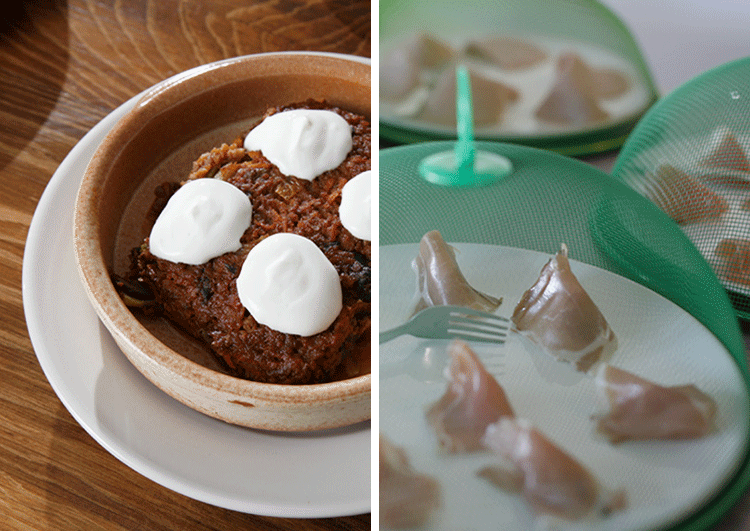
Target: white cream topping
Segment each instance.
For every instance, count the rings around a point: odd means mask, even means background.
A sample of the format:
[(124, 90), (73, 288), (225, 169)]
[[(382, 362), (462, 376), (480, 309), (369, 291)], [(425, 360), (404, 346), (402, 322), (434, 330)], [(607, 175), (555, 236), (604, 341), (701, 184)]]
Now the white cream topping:
[(252, 205), (247, 195), (233, 185), (217, 179), (204, 178), (187, 182), (175, 192), (157, 219), (150, 234), (149, 243), (151, 253), (161, 259), (193, 265), (199, 265), (225, 253), (235, 251), (241, 247), (240, 238), (250, 225), (252, 213)]
[(324, 110), (296, 109), (274, 114), (266, 118), (257, 126), (249, 132), (244, 141), (244, 147), (251, 151), (259, 151), (284, 174), (307, 180), (312, 180), (324, 172), (335, 168), (343, 162), (352, 147), (352, 133), (348, 122), (335, 112)]
[(290, 233), (279, 233), (266, 238), (253, 247), (246, 258), (236, 282), (239, 299), (256, 321), (282, 333), (310, 336), (326, 330), (335, 320), (342, 308), (342, 289), (337, 271), (320, 249), (310, 239)]
[(371, 171), (368, 170), (359, 174), (347, 182), (342, 189), (342, 195), (341, 204), (339, 208), (339, 215), (342, 223), (347, 230), (355, 237), (367, 241), (371, 240)]

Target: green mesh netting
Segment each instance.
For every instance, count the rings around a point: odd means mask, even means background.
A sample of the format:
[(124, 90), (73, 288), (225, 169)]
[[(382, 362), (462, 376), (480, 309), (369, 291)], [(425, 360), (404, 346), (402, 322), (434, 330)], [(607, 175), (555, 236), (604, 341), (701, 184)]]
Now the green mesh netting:
[[(380, 246), (418, 242), (426, 232), (437, 228), (447, 242), (468, 242), (509, 246), (554, 254), (563, 242), (567, 244), (571, 258), (605, 269), (639, 282), (676, 303), (697, 318), (722, 341), (736, 361), (749, 385), (750, 379), (739, 325), (728, 297), (712, 269), (679, 227), (665, 213), (625, 184), (585, 163), (546, 151), (508, 144), (477, 142), (477, 149), (505, 156), (512, 162), (514, 170), (506, 179), (487, 186), (475, 187), (449, 187), (432, 184), (419, 177), (418, 165), (426, 156), (453, 149), (453, 142), (432, 142), (382, 150), (380, 154), (379, 185), (379, 224)], [(750, 484), (750, 462), (746, 458), (738, 475), (703, 511), (674, 528), (686, 531), (704, 530), (726, 512)]]
[[(515, 143), (548, 149), (568, 155), (584, 155), (613, 149), (621, 146), (643, 113), (656, 99), (657, 92), (651, 75), (637, 43), (628, 29), (612, 11), (595, 0), (460, 0), (380, 0), (379, 8), (381, 84), (380, 135), (388, 141), (396, 143), (411, 143), (455, 138), (455, 129), (430, 125), (415, 115), (394, 110), (398, 106), (384, 96), (383, 77), (388, 53), (410, 37), (419, 34), (429, 35), (452, 47), (455, 53), (452, 62), (463, 61), (466, 57), (462, 46), (467, 42), (494, 36), (516, 36), (541, 46), (551, 57), (550, 64), (543, 67), (550, 80), (554, 75), (554, 62), (561, 52), (578, 50), (577, 44), (612, 53), (631, 68), (633, 86), (639, 85), (640, 100), (632, 92), (621, 100), (606, 101), (602, 105), (609, 110), (626, 101), (641, 102), (617, 118), (580, 127), (563, 125), (552, 129), (536, 129), (527, 124), (519, 128), (477, 128), (477, 138)], [(527, 94), (522, 79), (525, 74), (522, 70), (518, 79), (515, 72), (497, 77), (520, 92), (520, 98), (512, 106), (536, 105), (541, 95)], [(594, 55), (589, 63), (593, 66), (606, 66), (607, 61)], [(434, 76), (439, 69), (433, 64), (422, 80)], [(400, 109), (414, 105), (415, 98), (411, 97)], [(510, 108), (503, 119), (511, 119), (516, 111)], [(412, 72), (399, 72), (407, 76)], [(433, 81), (421, 85), (428, 87)]]
[(653, 201), (673, 218), (712, 266), (726, 289), (739, 317), (750, 320), (750, 57), (726, 64), (701, 75), (678, 88), (654, 106), (642, 119), (623, 148), (612, 171), (613, 175)]
[(440, 230), (445, 240), (504, 245), (554, 254), (565, 241), (573, 258), (630, 278), (669, 298), (700, 320), (736, 354), (739, 361), (744, 361), (744, 350), (737, 322), (725, 293), (710, 267), (676, 224), (650, 202), (623, 184), (585, 163), (533, 148), (477, 141), (477, 149), (503, 155), (511, 160), (514, 170), (508, 178), (490, 186), (458, 188), (433, 185), (419, 177), (417, 168), (420, 161), (431, 154), (452, 149), (452, 142), (436, 142), (382, 150), (380, 156), (380, 245), (416, 242), (429, 230)]

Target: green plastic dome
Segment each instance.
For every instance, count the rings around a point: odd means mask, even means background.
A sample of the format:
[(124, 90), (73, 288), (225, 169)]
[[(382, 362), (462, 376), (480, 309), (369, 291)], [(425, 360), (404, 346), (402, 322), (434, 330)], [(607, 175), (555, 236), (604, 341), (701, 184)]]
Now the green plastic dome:
[(750, 319), (750, 57), (720, 66), (689, 81), (658, 102), (642, 119), (623, 148), (612, 171), (613, 176), (652, 201), (667, 213), (696, 246), (713, 268), (725, 288), (740, 318)]
[(489, 0), (457, 1), (451, 0), (381, 0), (380, 8), (380, 136), (393, 143), (408, 143), (455, 138), (455, 66), (459, 63), (470, 68), (474, 102), (474, 125), (477, 139), (509, 142), (548, 149), (570, 155), (592, 154), (619, 147), (642, 115), (656, 99), (654, 83), (639, 49), (628, 29), (610, 10), (594, 0), (511, 0), (500, 2)]
[[(544, 150), (509, 144), (477, 142), (476, 149), (506, 158), (513, 168), (509, 175), (481, 186), (436, 184), (422, 177), (419, 169), (421, 162), (438, 153), (452, 151), (455, 142), (429, 142), (386, 149), (380, 152), (379, 187), (379, 228), (381, 251), (381, 271), (389, 269), (382, 257), (400, 244), (416, 244), (428, 231), (439, 230), (446, 242), (487, 244), (554, 254), (565, 242), (575, 260), (606, 270), (639, 283), (677, 304), (697, 319), (723, 343), (739, 369), (747, 392), (750, 382), (744, 345), (732, 304), (715, 272), (679, 226), (664, 212), (625, 183), (583, 162)], [(750, 485), (750, 458), (744, 453), (738, 471), (703, 506), (685, 519), (668, 528), (672, 531), (707, 531), (731, 508)], [(621, 298), (631, 315), (639, 315), (638, 302)]]

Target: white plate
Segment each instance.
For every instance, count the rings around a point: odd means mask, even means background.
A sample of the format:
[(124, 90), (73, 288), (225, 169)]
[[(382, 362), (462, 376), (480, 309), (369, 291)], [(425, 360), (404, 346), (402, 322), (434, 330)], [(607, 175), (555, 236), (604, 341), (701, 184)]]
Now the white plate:
[[(618, 338), (619, 347), (610, 360), (612, 364), (663, 384), (694, 383), (718, 401), (717, 430), (703, 439), (691, 441), (629, 442), (614, 447), (595, 434), (590, 416), (599, 410), (593, 380), (533, 349), (519, 334), (512, 333), (503, 347), (474, 344), (475, 350), (504, 388), (518, 417), (529, 418), (540, 430), (588, 467), (606, 486), (627, 488), (631, 508), (604, 521), (561, 524), (560, 530), (592, 529), (620, 531), (653, 530), (674, 524), (705, 504), (733, 475), (746, 453), (750, 426), (748, 393), (738, 368), (724, 346), (694, 318), (668, 300), (635, 283), (607, 271), (571, 260), (573, 271), (607, 319)], [(538, 523), (520, 497), (504, 493), (474, 475), (479, 468), (494, 461), (491, 453), (453, 456), (438, 453), (436, 439), (424, 419), (424, 409), (443, 394), (447, 386), (442, 374), (443, 360), (428, 370), (415, 359), (440, 359), (448, 342), (403, 336), (380, 346), (380, 431), (405, 449), (416, 469), (433, 474), (442, 484), (444, 507), (435, 520), (435, 529), (455, 531), (469, 529), (532, 529)], [(549, 255), (513, 248), (474, 244), (455, 244), (458, 262), (468, 281), (477, 289), (505, 299), (497, 314), (509, 316), (524, 290), (533, 284)], [(402, 322), (412, 311), (415, 276), (410, 264), (418, 251), (417, 244), (387, 246), (380, 249), (380, 327), (382, 331)]]
[(79, 282), (72, 245), (72, 214), (76, 191), (86, 167), (99, 143), (120, 117), (136, 104), (137, 96), (114, 111), (88, 133), (68, 155), (53, 176), (37, 206), (29, 231), (23, 265), (23, 300), (29, 334), (42, 369), (61, 401), (83, 428), (108, 451), (137, 472), (170, 489), (200, 501), (225, 508), (259, 515), (293, 517), (333, 517), (370, 512), (370, 459), (371, 431), (369, 422), (331, 431), (297, 434), (284, 434), (246, 429), (210, 418), (177, 402), (151, 384), (128, 361), (93, 311)]

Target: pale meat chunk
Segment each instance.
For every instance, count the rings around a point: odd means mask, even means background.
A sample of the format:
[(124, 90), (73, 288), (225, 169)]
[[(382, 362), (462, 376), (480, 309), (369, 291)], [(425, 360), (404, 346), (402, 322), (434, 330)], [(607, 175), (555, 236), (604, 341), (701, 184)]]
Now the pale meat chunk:
[(418, 34), (408, 38), (384, 54), (381, 60), (379, 72), (380, 90), (380, 95), (386, 99), (398, 100), (405, 97), (419, 85), (421, 70), (441, 67), (451, 60), (454, 52), (449, 46), (430, 36), (423, 34)]
[(716, 402), (693, 384), (666, 387), (652, 382), (621, 369), (608, 365), (603, 365), (597, 376), (597, 384), (609, 405), (609, 412), (598, 419), (597, 430), (604, 435), (614, 444), (630, 440), (678, 439), (689, 439), (703, 437), (711, 430), (716, 412)]
[(740, 143), (735, 134), (723, 127), (718, 129), (713, 133), (708, 151), (700, 162), (707, 167), (722, 169), (726, 169), (743, 172), (750, 172), (750, 162), (744, 148)]
[(511, 318), (516, 330), (528, 338), (558, 360), (572, 363), (578, 371), (586, 372), (596, 363), (607, 356), (616, 349), (617, 343), (616, 337), (602, 313), (580, 283), (571, 270), (566, 246), (562, 245), (561, 249), (543, 268), (535, 284), (523, 294), (516, 307)]
[(493, 375), (488, 372), (474, 351), (464, 342), (455, 339), (449, 346), (450, 363), (448, 371), (450, 379), (445, 394), (428, 409), (426, 415), (428, 422), (436, 432), (440, 447), (450, 453), (472, 452), (484, 449), (482, 439), (488, 425), (505, 416), (513, 416), (513, 411), (504, 391)]
[(696, 178), (670, 164), (663, 164), (657, 168), (652, 180), (646, 183), (646, 195), (662, 210), (679, 224), (685, 225), (719, 218), (723, 214), (730, 208), (727, 199), (707, 186)]
[[(718, 269), (719, 276), (725, 280), (750, 286), (750, 240), (735, 238), (725, 238), (718, 243), (715, 252), (720, 261), (720, 267)], [(750, 200), (749, 198), (746, 208), (750, 209)]]
[[(517, 90), (504, 84), (471, 71), (469, 71), (472, 99), (473, 121), (476, 126), (484, 126), (500, 123), (507, 106), (519, 99), (519, 94)], [(446, 68), (440, 75), (429, 95), (419, 117), (422, 120), (440, 125), (453, 126), (457, 125), (456, 112), (456, 74), (454, 69)]]
[(383, 527), (394, 528), (408, 528), (420, 526), (426, 524), (435, 510), (441, 506), (441, 490), (437, 480), (427, 474), (419, 473), (413, 469), (405, 452), (381, 434), (379, 441), (379, 496), (380, 522)]
[[(552, 88), (535, 113), (536, 117), (543, 121), (558, 125), (581, 127), (604, 121), (609, 117), (608, 113), (599, 106), (598, 99), (601, 95), (596, 85), (600, 82), (579, 56), (569, 53), (561, 55), (558, 61), (555, 79)], [(600, 73), (604, 80), (608, 76)]]
[(482, 468), (477, 474), (503, 490), (521, 494), (536, 512), (570, 520), (578, 520), (588, 517), (604, 517), (627, 507), (627, 496), (624, 490), (611, 491), (603, 487), (590, 471), (525, 420), (506, 417), (488, 427), (484, 443), (506, 461), (510, 466), (495, 465)]
[(490, 312), (496, 309), (503, 300), (480, 292), (472, 287), (467, 281), (460, 269), (456, 259), (454, 249), (444, 241), (439, 231), (430, 231), (423, 236), (420, 242), (419, 253), (414, 262), (414, 267), (417, 272), (418, 281), (419, 299), (415, 312), (430, 306), (451, 305), (460, 306)]
[(492, 63), (505, 70), (520, 70), (530, 68), (546, 60), (548, 55), (541, 47), (522, 39), (509, 36), (495, 36), (469, 42), (464, 50), (467, 55)]

